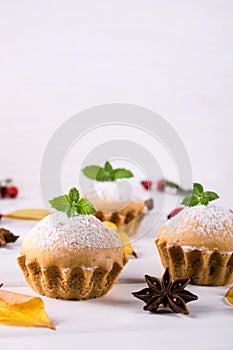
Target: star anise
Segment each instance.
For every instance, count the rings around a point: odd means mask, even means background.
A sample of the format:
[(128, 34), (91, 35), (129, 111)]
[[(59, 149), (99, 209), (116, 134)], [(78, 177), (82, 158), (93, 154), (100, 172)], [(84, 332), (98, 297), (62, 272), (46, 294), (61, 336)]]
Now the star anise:
[(185, 289), (191, 279), (185, 278), (175, 280), (172, 282), (171, 276), (169, 272), (169, 268), (166, 268), (163, 276), (161, 282), (158, 278), (146, 275), (145, 274), (145, 279), (149, 287), (136, 292), (131, 293), (137, 298), (144, 301), (146, 304), (143, 309), (153, 312), (156, 312), (161, 304), (165, 307), (169, 306), (171, 310), (177, 313), (189, 314), (189, 311), (186, 306), (186, 303), (193, 301), (198, 299), (198, 297)]

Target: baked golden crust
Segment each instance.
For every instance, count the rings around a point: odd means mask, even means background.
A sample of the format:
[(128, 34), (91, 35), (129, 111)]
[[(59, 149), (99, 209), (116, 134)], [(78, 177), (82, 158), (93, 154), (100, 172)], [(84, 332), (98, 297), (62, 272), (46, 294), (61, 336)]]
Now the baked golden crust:
[[(85, 218), (81, 225), (78, 216), (71, 220), (59, 215), (63, 214), (57, 214), (56, 218), (52, 217), (43, 219), (46, 222), (40, 222), (28, 235), (24, 240), (21, 248), (20, 255), (17, 259), (19, 265), (29, 285), (38, 293), (49, 297), (67, 299), (76, 299), (76, 300), (93, 298), (101, 296), (105, 294), (111, 289), (123, 267), (127, 262), (127, 257), (121, 241), (116, 233), (108, 228), (92, 216)], [(86, 223), (90, 225), (88, 231), (85, 227)], [(73, 232), (68, 231), (72, 228)]]
[(156, 240), (156, 244), (164, 267), (168, 267), (173, 277), (174, 278), (189, 277), (193, 284), (204, 285), (225, 285), (233, 282), (233, 214), (228, 210), (215, 206), (203, 207), (201, 206), (197, 208), (186, 208), (162, 227)]
[(111, 269), (108, 264), (108, 270), (102, 266), (89, 267), (77, 265), (72, 267), (64, 267), (60, 265), (52, 265), (42, 268), (39, 264), (36, 259), (28, 263), (25, 255), (20, 256), (17, 260), (26, 280), (33, 290), (40, 294), (53, 298), (77, 300), (81, 300), (99, 297), (108, 293), (115, 283), (123, 267), (127, 262), (128, 260), (125, 254), (122, 254), (122, 259), (120, 263), (116, 261), (112, 262)]
[(233, 283), (233, 253), (222, 252), (217, 249), (210, 251), (206, 251), (198, 249), (186, 249), (182, 246), (176, 244), (169, 246), (156, 240), (156, 243), (164, 268), (169, 267), (169, 270), (174, 279), (186, 277), (190, 277), (190, 282), (194, 284), (201, 285), (218, 286)]

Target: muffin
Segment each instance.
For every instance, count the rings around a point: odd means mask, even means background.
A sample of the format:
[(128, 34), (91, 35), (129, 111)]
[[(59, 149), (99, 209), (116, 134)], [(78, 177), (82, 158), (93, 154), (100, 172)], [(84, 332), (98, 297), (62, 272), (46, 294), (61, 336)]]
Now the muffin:
[(164, 267), (168, 266), (173, 278), (189, 277), (192, 284), (202, 285), (217, 286), (233, 283), (233, 215), (231, 211), (218, 206), (213, 205), (207, 206), (200, 205), (193, 207), (186, 207), (178, 214), (167, 222), (161, 229), (156, 240), (156, 244)]
[(95, 182), (85, 193), (85, 197), (91, 201), (96, 209), (95, 216), (102, 221), (110, 221), (116, 224), (116, 225), (120, 230), (125, 232), (130, 236), (135, 235), (142, 221), (146, 215), (148, 210), (145, 204), (148, 194), (145, 190), (136, 184), (132, 180), (118, 179), (120, 180), (105, 182)]
[(69, 218), (65, 213), (57, 212), (49, 215), (39, 222), (24, 239), (19, 256), (17, 260), (26, 280), (33, 290), (40, 294), (55, 298), (79, 300), (99, 297), (107, 293), (113, 286), (117, 278), (123, 267), (127, 262), (124, 246), (120, 238), (117, 233), (107, 227), (102, 222), (92, 215), (77, 215)]

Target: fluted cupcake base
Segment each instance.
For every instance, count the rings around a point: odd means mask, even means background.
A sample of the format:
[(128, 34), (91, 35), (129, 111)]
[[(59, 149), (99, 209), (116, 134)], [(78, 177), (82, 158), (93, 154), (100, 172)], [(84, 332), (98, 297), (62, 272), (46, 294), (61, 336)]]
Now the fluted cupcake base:
[[(41, 268), (37, 261), (27, 264), (25, 256), (20, 256), (17, 260), (26, 280), (33, 290), (40, 294), (53, 298), (76, 300), (82, 300), (100, 297), (108, 293), (108, 292), (113, 286), (117, 278), (121, 271), (123, 266), (120, 266), (118, 263), (114, 262), (110, 270), (106, 270), (101, 267), (92, 268), (84, 267), (80, 267), (66, 268), (58, 266), (53, 266), (45, 268)], [(126, 256), (123, 265), (127, 262)]]
[(158, 244), (158, 240), (155, 240), (164, 268), (168, 267), (171, 274), (174, 279), (187, 277), (190, 278), (190, 282), (197, 285), (216, 286), (220, 286), (233, 283), (233, 252), (222, 252), (216, 249), (212, 251), (208, 250), (194, 249), (188, 249), (179, 245), (168, 245), (165, 243)]

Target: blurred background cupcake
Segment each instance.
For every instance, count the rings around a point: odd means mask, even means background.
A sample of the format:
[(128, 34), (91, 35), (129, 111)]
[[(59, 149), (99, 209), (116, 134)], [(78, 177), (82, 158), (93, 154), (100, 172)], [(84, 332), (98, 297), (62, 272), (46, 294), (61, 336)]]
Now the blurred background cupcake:
[(109, 161), (106, 161), (103, 167), (95, 165), (88, 166), (82, 169), (84, 175), (92, 180), (84, 191), (84, 195), (92, 202), (96, 210), (95, 216), (102, 221), (110, 221), (116, 224), (119, 229), (124, 231), (131, 236), (135, 234), (139, 228), (141, 223), (148, 211), (147, 207), (145, 203), (148, 199), (148, 192), (142, 188), (142, 186), (134, 179), (134, 175), (130, 170), (122, 168), (113, 168)]

